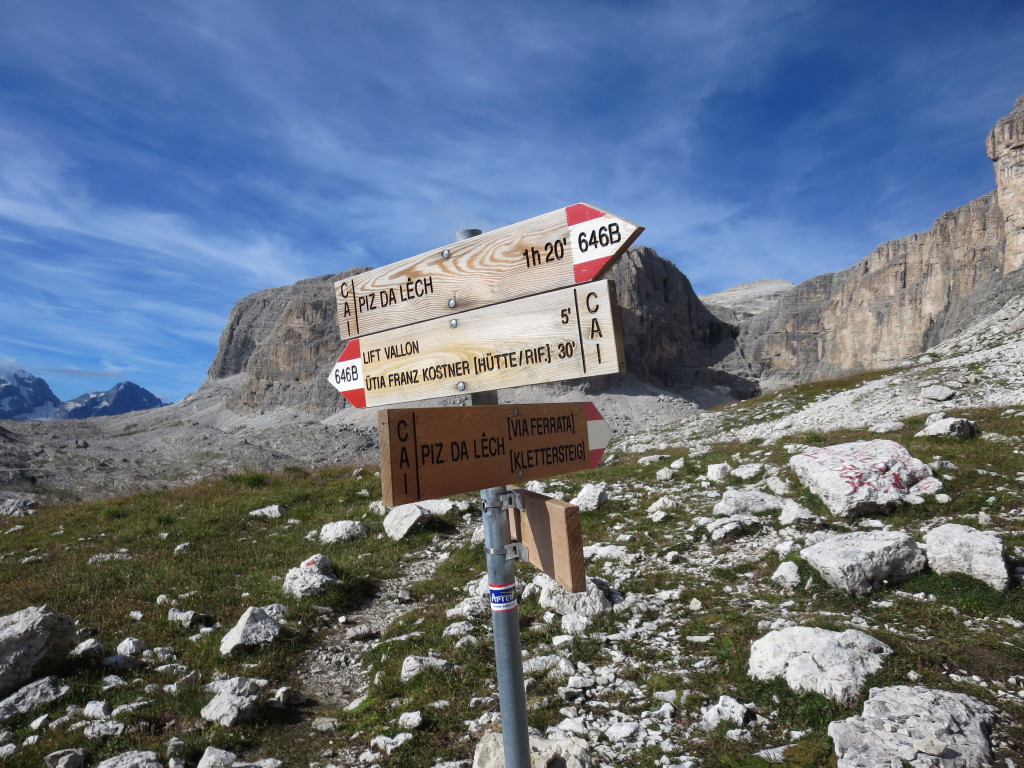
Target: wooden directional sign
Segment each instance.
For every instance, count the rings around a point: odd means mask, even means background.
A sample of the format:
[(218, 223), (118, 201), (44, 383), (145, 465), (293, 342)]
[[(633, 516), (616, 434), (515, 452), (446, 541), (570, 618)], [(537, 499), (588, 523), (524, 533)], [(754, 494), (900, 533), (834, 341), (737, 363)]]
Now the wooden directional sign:
[(384, 503), (391, 506), (551, 476), (596, 467), (611, 437), (611, 429), (592, 403), (571, 403), (477, 406), (470, 408), (383, 409), (378, 415), (381, 447), (381, 469)]
[(328, 379), (356, 407), (379, 406), (460, 394), (621, 372), (624, 366), (614, 286), (610, 281), (599, 281), (458, 314), (449, 318), (438, 318), (348, 341)]
[(490, 305), (593, 280), (634, 242), (644, 228), (589, 205), (579, 203), (397, 262), (335, 283), (338, 322), (342, 341), (462, 311)]
[(526, 559), (571, 592), (586, 592), (585, 570), (579, 508), (575, 506), (540, 494), (520, 489), (511, 489), (518, 502), (510, 511), (509, 520), (513, 540), (523, 543), (526, 548)]

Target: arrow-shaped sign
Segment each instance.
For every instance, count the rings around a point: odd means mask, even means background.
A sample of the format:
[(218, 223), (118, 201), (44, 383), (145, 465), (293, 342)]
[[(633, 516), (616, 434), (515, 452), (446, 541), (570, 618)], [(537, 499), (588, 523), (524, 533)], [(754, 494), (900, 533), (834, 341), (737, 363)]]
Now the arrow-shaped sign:
[(338, 322), (342, 340), (377, 332), (593, 280), (633, 243), (644, 228), (583, 202), (427, 252), (335, 283)]
[(438, 318), (348, 341), (329, 376), (329, 382), (356, 407), (378, 406), (569, 379), (618, 373), (623, 369), (624, 356), (617, 321), (617, 303), (612, 282), (605, 280), (472, 310), (447, 318)]
[(592, 402), (381, 410), (378, 415), (380, 433), (382, 486), (385, 504), (390, 506), (496, 486), (517, 483), (597, 467), (613, 433), (607, 423)]

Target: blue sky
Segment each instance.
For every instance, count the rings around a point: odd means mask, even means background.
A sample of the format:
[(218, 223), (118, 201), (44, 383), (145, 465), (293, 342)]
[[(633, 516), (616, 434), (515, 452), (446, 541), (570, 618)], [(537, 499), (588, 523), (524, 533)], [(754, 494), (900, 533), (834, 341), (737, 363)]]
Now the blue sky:
[(528, 0), (518, 3), (313, 0), (163, 0), (159, 2), (0, 0), (0, 364), (40, 374), (65, 399), (128, 379), (171, 401), (200, 387), (233, 303), (253, 291), (360, 265), (379, 266), (450, 242), (461, 227), (496, 228), (583, 200), (646, 226), (640, 241), (677, 264), (702, 294), (761, 278), (802, 279), (851, 266), (882, 242), (927, 229), (938, 215), (995, 188), (984, 136), (1024, 90), (1024, 2), (1008, 0), (849, 3), (820, 0), (627, 2)]

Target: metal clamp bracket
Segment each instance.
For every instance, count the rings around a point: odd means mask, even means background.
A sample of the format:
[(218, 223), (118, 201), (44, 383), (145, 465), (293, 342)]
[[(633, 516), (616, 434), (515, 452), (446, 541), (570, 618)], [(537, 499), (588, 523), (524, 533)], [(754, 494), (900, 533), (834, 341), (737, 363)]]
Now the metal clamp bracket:
[(517, 541), (513, 541), (503, 547), (485, 547), (485, 553), (489, 555), (502, 555), (507, 560), (514, 560), (518, 559), (524, 561), (528, 560), (528, 548), (521, 542)]
[(520, 489), (512, 489), (501, 495), (500, 502), (503, 509), (525, 509), (525, 502)]

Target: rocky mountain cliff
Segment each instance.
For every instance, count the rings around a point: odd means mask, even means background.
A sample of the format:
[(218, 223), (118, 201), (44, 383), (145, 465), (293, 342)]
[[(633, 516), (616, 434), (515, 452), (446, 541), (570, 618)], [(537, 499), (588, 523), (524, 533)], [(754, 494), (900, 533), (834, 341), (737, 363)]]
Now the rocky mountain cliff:
[(988, 137), (988, 154), (995, 164), (997, 190), (940, 216), (930, 231), (883, 244), (863, 260), (845, 271), (814, 277), (782, 296), (773, 308), (742, 321), (739, 328), (739, 353), (723, 363), (727, 369), (752, 372), (765, 390), (776, 390), (792, 384), (892, 366), (910, 354), (919, 353), (947, 339), (1003, 305), (1024, 286), (1024, 148), (1024, 96), (1010, 114), (1000, 120)]
[(263, 290), (241, 299), (233, 308), (221, 337), (217, 354), (209, 370), (207, 383), (238, 376), (227, 405), (234, 410), (259, 412), (279, 407), (293, 407), (309, 413), (325, 416), (347, 407), (347, 403), (327, 382), (327, 373), (342, 347), (336, 323), (336, 302), (333, 286), (335, 281), (365, 270), (361, 269), (306, 279), (285, 287)]

